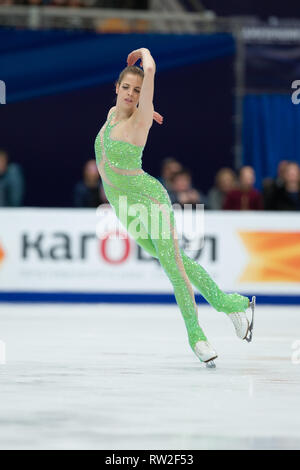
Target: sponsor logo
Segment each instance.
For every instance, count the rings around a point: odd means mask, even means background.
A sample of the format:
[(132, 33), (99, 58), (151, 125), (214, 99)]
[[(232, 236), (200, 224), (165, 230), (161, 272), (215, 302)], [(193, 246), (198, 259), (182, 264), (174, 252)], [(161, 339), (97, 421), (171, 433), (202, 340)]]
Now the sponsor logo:
[(240, 282), (300, 282), (300, 232), (282, 232), (252, 231), (254, 232), (238, 231), (239, 235), (249, 255), (250, 259), (239, 279)]
[[(133, 249), (135, 242), (128, 237), (127, 233), (123, 229), (123, 233), (107, 232), (99, 240), (95, 233), (89, 233), (73, 234), (66, 232), (61, 232), (47, 233), (42, 232), (33, 234), (26, 232), (21, 235), (21, 258), (26, 261), (40, 260), (41, 262), (46, 261), (67, 261), (86, 260), (94, 255), (96, 245), (100, 259), (108, 263), (115, 264), (119, 264), (125, 262), (132, 254), (135, 251), (139, 260), (150, 259), (138, 244), (137, 251)], [(204, 245), (201, 237), (199, 240), (189, 239), (185, 236), (181, 239), (180, 244), (183, 250), (191, 250), (193, 254), (192, 258), (196, 260), (200, 258), (204, 246), (210, 260), (214, 262), (217, 257), (217, 239), (213, 236), (206, 235), (204, 238)], [(154, 261), (159, 262), (156, 258), (149, 257)], [(121, 254), (116, 255), (116, 251)]]
[(0, 243), (0, 267), (5, 257), (5, 253), (1, 245)]

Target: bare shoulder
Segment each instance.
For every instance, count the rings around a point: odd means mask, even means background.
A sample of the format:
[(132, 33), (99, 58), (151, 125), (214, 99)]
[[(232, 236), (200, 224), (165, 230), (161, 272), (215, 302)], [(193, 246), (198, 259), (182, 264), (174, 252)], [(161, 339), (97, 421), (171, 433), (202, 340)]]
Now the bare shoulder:
[(107, 119), (111, 116), (112, 112), (114, 112), (116, 108), (116, 106), (114, 106), (111, 108), (110, 109), (107, 115)]

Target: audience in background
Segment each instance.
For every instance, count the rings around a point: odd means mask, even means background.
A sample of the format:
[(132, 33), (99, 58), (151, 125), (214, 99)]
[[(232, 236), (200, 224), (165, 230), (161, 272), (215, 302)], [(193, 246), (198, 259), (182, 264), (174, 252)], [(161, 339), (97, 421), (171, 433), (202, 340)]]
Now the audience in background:
[(289, 211), (300, 210), (300, 168), (297, 162), (290, 162), (284, 161), (284, 165), (280, 165), (281, 170), (280, 175), (280, 181), (278, 178), (266, 189), (264, 186), (264, 190), (265, 210), (284, 210)]
[(239, 180), (238, 187), (228, 192), (224, 202), (223, 209), (228, 210), (261, 210), (264, 208), (263, 203), (263, 199), (262, 195), (258, 190), (254, 188), (255, 178), (255, 173), (253, 168), (249, 166), (245, 166), (239, 169)]
[(264, 205), (265, 209), (268, 209), (270, 203), (268, 199), (272, 198), (273, 192), (276, 187), (281, 187), (283, 184), (283, 175), (286, 164), (288, 163), (287, 160), (284, 160), (280, 161), (277, 167), (277, 176), (275, 179), (270, 177), (263, 178), (262, 185), (263, 197), (264, 201)]
[(23, 173), (20, 166), (18, 164), (9, 162), (9, 158), (7, 152), (3, 150), (0, 150), (0, 207), (18, 207), (23, 205), (24, 193), (24, 180)]
[(209, 190), (207, 198), (207, 205), (206, 209), (217, 210), (222, 210), (228, 192), (236, 188), (237, 186), (237, 180), (235, 172), (231, 168), (224, 167), (219, 170), (216, 175), (215, 179), (215, 183), (213, 187)]
[(0, 5), (10, 5), (14, 4), (31, 5), (44, 5), (79, 7), (90, 7), (125, 9), (148, 9), (148, 0), (0, 0)]
[(161, 175), (158, 179), (164, 186), (167, 190), (168, 191), (172, 190), (171, 189), (171, 179), (174, 174), (182, 170), (183, 168), (182, 164), (179, 161), (172, 157), (168, 157), (163, 160), (161, 166)]
[[(173, 157), (168, 157), (162, 161), (160, 181), (167, 190), (172, 204), (179, 204), (182, 208), (186, 205), (194, 209), (197, 204), (204, 204), (205, 209), (216, 210), (255, 210), (300, 211), (300, 167), (297, 162), (284, 160), (280, 161), (278, 165), (276, 178), (264, 178), (263, 183), (263, 195), (254, 187), (255, 179), (255, 170), (249, 166), (244, 166), (240, 168), (237, 179), (236, 173), (229, 167), (223, 167), (216, 173), (214, 185), (206, 196), (200, 191), (193, 187), (191, 171)], [(10, 162), (7, 152), (0, 149), (0, 207), (17, 207), (23, 205), (24, 193), (24, 177), (20, 165)], [(83, 180), (76, 184), (73, 195), (73, 202), (75, 207), (97, 208), (102, 203), (109, 203), (106, 197), (96, 164), (95, 160), (91, 159), (85, 163), (83, 170)]]
[(183, 169), (173, 174), (170, 178), (170, 188), (169, 193), (170, 199), (172, 204), (180, 204), (183, 208), (185, 204), (189, 204), (191, 208), (195, 208), (197, 204), (205, 204), (206, 202), (205, 196), (195, 189), (192, 185), (192, 180), (191, 173), (187, 169)]
[(83, 180), (77, 183), (74, 189), (74, 203), (75, 207), (85, 207), (94, 208), (98, 207), (101, 203), (108, 203), (107, 199), (105, 195), (95, 160), (91, 159), (85, 163), (83, 171)]

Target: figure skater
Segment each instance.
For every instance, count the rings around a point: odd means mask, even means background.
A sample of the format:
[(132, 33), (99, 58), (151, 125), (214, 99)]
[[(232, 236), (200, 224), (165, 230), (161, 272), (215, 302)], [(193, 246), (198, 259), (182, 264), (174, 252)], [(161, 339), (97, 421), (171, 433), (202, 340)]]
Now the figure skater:
[[(210, 305), (218, 311), (226, 313), (233, 323), (238, 337), (251, 342), (252, 334), (255, 297), (250, 301), (247, 297), (237, 294), (225, 294), (216, 284), (202, 266), (190, 258), (179, 248), (174, 213), (167, 191), (160, 182), (142, 169), (142, 154), (154, 119), (158, 124), (163, 124), (163, 117), (155, 111), (153, 106), (154, 84), (156, 65), (148, 49), (142, 48), (130, 53), (127, 58), (127, 67), (122, 71), (116, 84), (117, 104), (108, 111), (107, 120), (96, 137), (95, 144), (96, 161), (106, 195), (117, 216), (130, 234), (142, 248), (158, 260), (172, 283), (176, 300), (182, 314), (187, 330), (189, 343), (196, 356), (209, 367), (215, 367), (214, 360), (218, 355), (208, 341), (198, 322), (198, 311), (192, 284), (197, 288)], [(249, 306), (252, 310), (252, 319), (250, 324), (245, 312)], [(159, 210), (161, 219), (154, 221), (153, 209)], [(126, 200), (126, 221), (122, 215), (124, 196)], [(130, 210), (137, 206), (145, 209), (134, 212)], [(142, 68), (134, 65), (139, 59)]]

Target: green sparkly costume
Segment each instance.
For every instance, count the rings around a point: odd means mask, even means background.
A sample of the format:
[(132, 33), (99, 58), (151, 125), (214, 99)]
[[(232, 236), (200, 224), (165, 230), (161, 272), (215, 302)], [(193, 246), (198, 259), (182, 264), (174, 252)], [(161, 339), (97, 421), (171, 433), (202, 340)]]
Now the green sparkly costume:
[[(110, 138), (111, 129), (119, 123), (111, 124), (113, 112), (96, 137), (95, 144), (96, 161), (107, 199), (115, 211), (117, 216), (137, 243), (151, 255), (159, 260), (161, 265), (172, 283), (176, 300), (184, 319), (188, 334), (189, 342), (193, 350), (197, 341), (207, 339), (198, 322), (198, 311), (193, 290), (191, 283), (198, 289), (203, 297), (219, 312), (229, 313), (238, 312), (245, 312), (249, 305), (249, 298), (236, 294), (227, 294), (221, 291), (202, 266), (190, 258), (179, 248), (173, 209), (167, 191), (158, 180), (142, 170), (142, 158), (143, 148), (124, 141), (114, 140)], [(120, 202), (123, 196), (123, 201), (127, 198), (127, 211), (125, 219), (121, 212), (124, 208)], [(158, 219), (153, 217), (153, 213), (159, 214)]]

